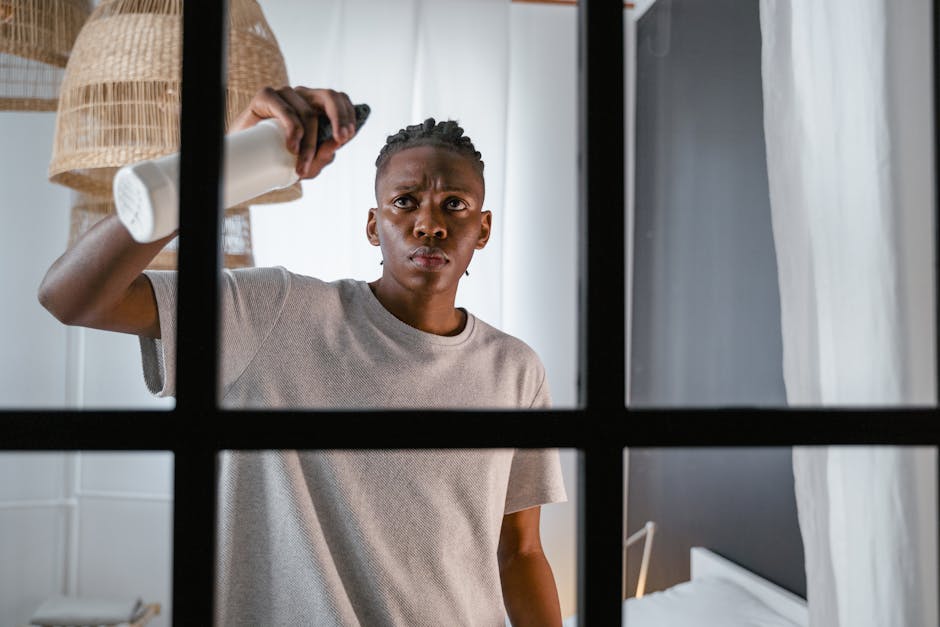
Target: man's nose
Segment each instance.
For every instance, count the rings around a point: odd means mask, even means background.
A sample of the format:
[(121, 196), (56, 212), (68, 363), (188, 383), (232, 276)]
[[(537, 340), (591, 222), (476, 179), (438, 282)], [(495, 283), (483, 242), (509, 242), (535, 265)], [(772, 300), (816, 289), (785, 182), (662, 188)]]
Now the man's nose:
[(416, 213), (416, 218), (414, 226), (414, 236), (418, 238), (432, 237), (438, 239), (443, 239), (447, 237), (447, 231), (444, 223), (443, 216), (440, 209), (434, 207), (428, 203), (423, 203)]

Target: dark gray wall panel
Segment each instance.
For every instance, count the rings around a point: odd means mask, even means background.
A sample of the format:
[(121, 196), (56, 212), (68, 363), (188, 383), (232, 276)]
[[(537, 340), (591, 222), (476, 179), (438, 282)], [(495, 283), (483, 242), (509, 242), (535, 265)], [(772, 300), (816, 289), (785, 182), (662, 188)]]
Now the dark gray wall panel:
[(635, 233), (631, 357), (631, 404), (650, 406), (783, 405), (785, 401), (776, 263), (771, 226), (762, 115), (761, 51), (758, 0), (660, 0), (639, 20), (637, 37)]

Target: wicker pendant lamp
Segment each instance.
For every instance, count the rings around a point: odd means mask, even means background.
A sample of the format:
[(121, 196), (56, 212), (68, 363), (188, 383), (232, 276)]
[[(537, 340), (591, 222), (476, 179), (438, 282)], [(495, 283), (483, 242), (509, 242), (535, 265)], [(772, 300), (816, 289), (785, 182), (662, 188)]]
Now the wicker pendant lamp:
[[(100, 0), (78, 36), (67, 65), (60, 93), (53, 150), (49, 171), (49, 180), (98, 197), (110, 196), (114, 173), (122, 165), (179, 151), (182, 27), (182, 0)], [(231, 0), (229, 11), (229, 38), (225, 128), (263, 85), (282, 86), (288, 84), (286, 68), (276, 40), (256, 0)], [(301, 196), (300, 182), (252, 200), (252, 204), (292, 201)]]
[[(248, 205), (240, 205), (227, 210), (224, 217), (222, 242), (223, 254), (222, 264), (226, 268), (240, 268), (253, 266), (254, 262), (251, 238), (250, 211)], [(115, 212), (115, 206), (111, 196), (99, 197), (84, 193), (73, 193), (68, 246), (71, 247), (79, 237), (99, 221), (108, 215)], [(176, 270), (178, 263), (178, 238), (174, 238), (151, 263), (147, 268), (162, 270)]]
[(39, 111), (56, 111), (59, 89), (73, 44), (83, 24), (91, 13), (92, 0), (0, 0), (0, 110)]

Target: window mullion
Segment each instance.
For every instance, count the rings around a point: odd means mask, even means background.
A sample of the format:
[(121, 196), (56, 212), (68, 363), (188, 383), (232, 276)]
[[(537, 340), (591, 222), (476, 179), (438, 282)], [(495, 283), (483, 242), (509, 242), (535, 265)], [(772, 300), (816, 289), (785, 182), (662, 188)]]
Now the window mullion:
[(227, 0), (183, 2), (183, 54), (181, 130), (179, 271), (178, 284), (176, 407), (173, 414), (174, 450), (173, 626), (190, 625), (202, 627), (213, 624), (214, 604), (216, 501), (216, 451), (213, 431), (216, 427), (219, 360), (219, 290), (221, 231), (220, 191), (223, 151), (227, 23)]
[(580, 310), (579, 331), (579, 394), (588, 418), (582, 426), (590, 432), (590, 443), (581, 450), (578, 476), (579, 494), (579, 542), (578, 611), (580, 625), (613, 625), (621, 622), (622, 554), (623, 452), (619, 428), (625, 417), (625, 264), (624, 50), (623, 3), (619, 0), (582, 0), (579, 4), (579, 178), (580, 182), (579, 233)]

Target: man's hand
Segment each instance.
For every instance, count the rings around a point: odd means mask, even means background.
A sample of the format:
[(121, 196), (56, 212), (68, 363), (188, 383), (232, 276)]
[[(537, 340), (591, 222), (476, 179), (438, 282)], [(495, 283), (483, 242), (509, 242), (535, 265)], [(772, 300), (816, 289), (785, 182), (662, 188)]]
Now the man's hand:
[[(285, 129), (287, 149), (298, 156), (296, 171), (301, 178), (309, 179), (318, 175), (322, 169), (334, 159), (336, 150), (351, 139), (356, 133), (354, 106), (346, 94), (329, 89), (313, 89), (301, 86), (276, 89), (267, 86), (257, 92), (248, 106), (232, 123), (228, 129), (229, 133), (248, 128), (267, 118), (276, 118)], [(318, 123), (318, 116), (323, 112), (332, 124), (333, 138), (316, 147)]]

